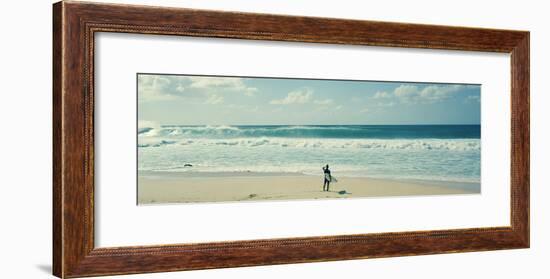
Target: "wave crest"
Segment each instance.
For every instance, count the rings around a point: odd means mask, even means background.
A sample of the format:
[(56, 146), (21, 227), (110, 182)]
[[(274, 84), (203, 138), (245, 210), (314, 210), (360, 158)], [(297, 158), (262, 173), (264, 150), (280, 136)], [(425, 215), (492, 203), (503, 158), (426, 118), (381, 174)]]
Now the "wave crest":
[(139, 126), (138, 132), (140, 136), (153, 136), (179, 138), (223, 138), (225, 139), (269, 137), (284, 138), (331, 138), (364, 139), (368, 138), (373, 139), (396, 139), (403, 138), (407, 139), (424, 138), (446, 138), (450, 139), (457, 138), (468, 138), (479, 139), (480, 129), (479, 125), (392, 125), (387, 126), (367, 125), (358, 125), (302, 126), (298, 125), (292, 126), (191, 126), (166, 125), (162, 126), (149, 125), (151, 126)]
[(480, 150), (480, 139), (424, 139), (420, 140), (404, 139), (320, 139), (298, 138), (272, 138), (262, 137), (260, 138), (245, 138), (223, 139), (191, 139), (173, 140), (162, 138), (150, 138), (148, 139), (140, 138), (138, 142), (138, 147), (159, 147), (169, 145), (198, 146), (221, 146), (251, 148), (263, 146), (268, 147), (293, 148), (316, 148), (323, 149), (346, 148), (376, 149), (383, 150), (445, 150), (468, 151)]

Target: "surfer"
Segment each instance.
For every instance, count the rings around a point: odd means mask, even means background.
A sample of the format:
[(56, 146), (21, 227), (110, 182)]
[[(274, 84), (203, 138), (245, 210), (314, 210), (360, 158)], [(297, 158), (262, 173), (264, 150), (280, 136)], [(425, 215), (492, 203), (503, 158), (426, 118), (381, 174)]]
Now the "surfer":
[(323, 191), (325, 191), (325, 187), (326, 187), (326, 191), (329, 191), (329, 188), (332, 177), (331, 178), (331, 173), (329, 169), (329, 165), (327, 164), (326, 166), (322, 168), (324, 173), (324, 178)]

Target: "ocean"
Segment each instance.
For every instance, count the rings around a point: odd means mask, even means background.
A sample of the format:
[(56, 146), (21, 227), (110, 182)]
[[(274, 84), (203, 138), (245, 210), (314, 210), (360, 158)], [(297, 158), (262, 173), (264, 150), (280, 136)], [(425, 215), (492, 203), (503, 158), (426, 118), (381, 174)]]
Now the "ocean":
[(138, 128), (138, 170), (151, 172), (226, 173), (236, 173), (243, 172), (276, 174), (285, 173), (297, 173), (322, 176), (321, 166), (328, 164), (334, 177), (366, 177), (390, 179), (411, 179), (462, 182), (480, 182), (480, 158), (481, 154), (480, 125), (299, 125), (255, 126), (217, 126), (149, 125)]

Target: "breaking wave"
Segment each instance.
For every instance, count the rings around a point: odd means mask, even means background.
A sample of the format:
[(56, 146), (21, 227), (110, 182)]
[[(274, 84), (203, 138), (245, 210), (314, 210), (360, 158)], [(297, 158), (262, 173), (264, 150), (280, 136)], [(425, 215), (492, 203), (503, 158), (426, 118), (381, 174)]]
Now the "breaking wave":
[(190, 126), (168, 125), (154, 127), (150, 125), (151, 126), (140, 126), (137, 133), (141, 136), (177, 137), (186, 138), (255, 138), (259, 137), (294, 138), (358, 138), (362, 139), (366, 138), (377, 139), (408, 139), (431, 138), (447, 139), (458, 138), (480, 138), (480, 125), (351, 125), (301, 126)]
[(266, 137), (254, 138), (212, 139), (181, 139), (175, 140), (167, 138), (158, 138), (140, 138), (138, 142), (138, 147), (158, 147), (170, 145), (199, 146), (231, 146), (252, 148), (257, 147), (306, 148), (333, 149), (338, 148), (347, 148), (393, 150), (454, 150), (459, 151), (476, 150), (480, 149), (480, 139), (373, 139), (322, 139), (300, 138), (270, 138)]

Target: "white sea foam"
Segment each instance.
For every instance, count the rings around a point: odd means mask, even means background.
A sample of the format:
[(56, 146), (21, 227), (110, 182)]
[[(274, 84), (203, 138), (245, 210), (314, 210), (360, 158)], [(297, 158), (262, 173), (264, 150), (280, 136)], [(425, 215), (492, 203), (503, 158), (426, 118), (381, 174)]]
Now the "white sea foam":
[[(250, 127), (220, 126), (161, 126), (142, 123), (147, 125), (138, 125), (138, 170), (144, 171), (209, 172), (220, 173), (232, 172), (281, 173), (299, 173), (309, 175), (320, 175), (322, 165), (329, 163), (336, 177), (368, 177), (479, 182), (480, 172), (481, 140), (465, 132), (472, 138), (449, 138), (423, 137), (414, 131), (415, 127), (348, 127), (332, 126), (328, 127), (310, 126)], [(449, 130), (441, 131), (439, 127), (422, 127), (424, 135), (430, 135), (434, 129), (434, 135), (448, 137)], [(394, 137), (396, 130), (401, 138), (377, 138), (378, 136)], [(451, 133), (461, 129), (452, 127)]]
[(254, 138), (212, 139), (201, 139), (191, 138), (175, 139), (168, 137), (151, 137), (149, 132), (142, 137), (139, 137), (138, 147), (158, 147), (170, 144), (205, 146), (212, 146), (221, 145), (228, 146), (251, 147), (268, 146), (286, 148), (318, 148), (323, 149), (346, 148), (379, 149), (385, 149), (394, 150), (398, 149), (419, 150), (480, 150), (480, 139), (369, 139), (321, 139), (299, 138), (270, 138), (266, 137)]

